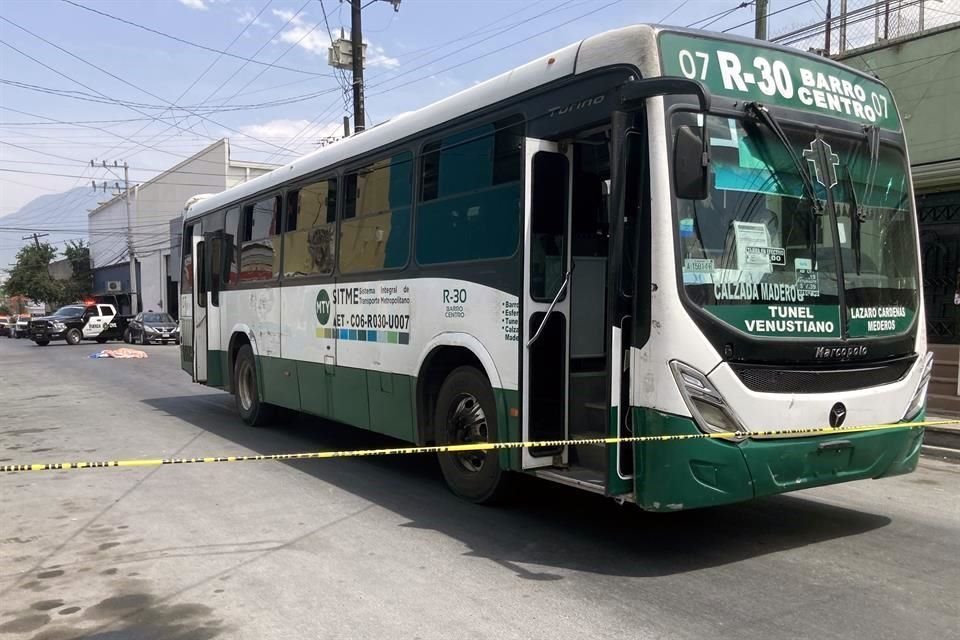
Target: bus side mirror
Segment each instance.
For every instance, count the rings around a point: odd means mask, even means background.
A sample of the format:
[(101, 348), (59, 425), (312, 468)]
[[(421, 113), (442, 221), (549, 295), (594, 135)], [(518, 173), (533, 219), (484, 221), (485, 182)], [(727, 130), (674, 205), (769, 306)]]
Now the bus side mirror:
[(675, 136), (673, 160), (673, 175), (676, 197), (681, 199), (700, 200), (704, 199), (708, 196), (710, 159), (708, 142), (703, 138), (703, 130), (685, 125), (678, 129)]

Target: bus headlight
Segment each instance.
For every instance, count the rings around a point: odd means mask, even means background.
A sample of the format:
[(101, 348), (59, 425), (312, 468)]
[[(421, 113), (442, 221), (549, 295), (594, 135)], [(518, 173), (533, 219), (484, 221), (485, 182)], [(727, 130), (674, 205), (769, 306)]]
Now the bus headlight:
[(907, 420), (911, 419), (919, 413), (925, 401), (928, 385), (931, 377), (933, 364), (933, 352), (928, 352), (925, 358), (923, 368), (923, 372), (913, 398), (902, 419)]
[(723, 438), (733, 441), (741, 441), (746, 438), (746, 429), (735, 413), (705, 375), (693, 368), (678, 361), (671, 361), (670, 366), (684, 400), (699, 429), (705, 433), (728, 433), (735, 432), (739, 435)]

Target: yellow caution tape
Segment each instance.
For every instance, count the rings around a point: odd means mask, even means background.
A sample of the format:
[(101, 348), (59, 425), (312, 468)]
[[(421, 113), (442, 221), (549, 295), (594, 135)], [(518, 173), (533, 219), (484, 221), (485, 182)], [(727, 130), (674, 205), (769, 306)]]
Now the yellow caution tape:
[(837, 435), (860, 432), (960, 424), (960, 419), (842, 427), (823, 427), (752, 431), (705, 433), (673, 435), (616, 437), (591, 438), (521, 442), (480, 443), (334, 451), (257, 455), (156, 459), (116, 460), (93, 462), (82, 462), (0, 465), (0, 472), (44, 471), (117, 467), (150, 467), (167, 465), (204, 463), (301, 460), (434, 453), (456, 453), (473, 451), (590, 445), (600, 445), (682, 441), (704, 439), (740, 439), (753, 437), (827, 435)]

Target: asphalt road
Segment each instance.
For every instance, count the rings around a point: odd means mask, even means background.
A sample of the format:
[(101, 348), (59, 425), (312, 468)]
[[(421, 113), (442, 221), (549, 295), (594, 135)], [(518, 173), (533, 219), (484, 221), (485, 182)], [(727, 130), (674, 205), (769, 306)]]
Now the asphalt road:
[[(522, 483), (512, 504), (496, 508), (468, 505), (448, 494), (432, 457), (412, 457), (279, 463), (245, 463), (24, 473), (0, 475), (0, 638), (64, 639), (351, 638), (493, 639), (676, 638), (891, 638), (956, 638), (960, 616), (960, 465), (925, 459), (914, 475), (811, 490), (724, 508), (669, 514), (650, 514), (594, 496), (531, 479)], [(30, 341), (0, 339), (0, 461), (17, 463), (278, 452), (389, 445), (392, 441), (309, 418), (281, 428), (250, 429), (236, 419), (230, 395), (193, 385), (179, 369), (176, 347), (147, 346), (148, 360), (89, 360), (97, 345), (35, 347)]]

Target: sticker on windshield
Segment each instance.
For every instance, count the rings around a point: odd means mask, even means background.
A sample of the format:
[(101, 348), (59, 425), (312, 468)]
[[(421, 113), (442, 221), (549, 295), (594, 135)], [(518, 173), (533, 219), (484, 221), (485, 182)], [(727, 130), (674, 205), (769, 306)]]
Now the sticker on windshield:
[(761, 223), (734, 221), (733, 225), (737, 251), (737, 264), (739, 270), (746, 270), (771, 272), (770, 262), (764, 256), (762, 252), (770, 248), (769, 236), (766, 226)]
[(795, 277), (797, 291), (805, 297), (819, 297), (820, 293), (818, 275), (816, 271), (803, 269), (797, 269)]
[(688, 258), (684, 260), (683, 266), (684, 272), (703, 273), (713, 273), (715, 269), (715, 264), (713, 259), (700, 259)]
[(746, 246), (747, 261), (751, 264), (766, 265), (785, 266), (785, 249), (777, 247)]

